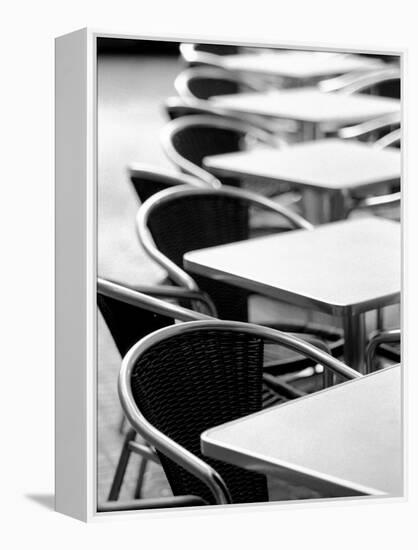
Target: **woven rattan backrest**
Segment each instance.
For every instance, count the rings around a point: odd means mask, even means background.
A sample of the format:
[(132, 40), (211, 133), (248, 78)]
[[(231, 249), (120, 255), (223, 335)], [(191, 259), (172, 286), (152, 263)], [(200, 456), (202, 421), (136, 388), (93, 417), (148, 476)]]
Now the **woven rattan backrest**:
[(239, 53), (239, 47), (231, 45), (213, 44), (195, 44), (194, 47), (196, 51), (199, 51), (211, 53), (218, 55), (233, 55)]
[[(258, 502), (267, 500), (267, 487), (265, 477), (202, 456), (200, 449), (200, 434), (208, 428), (260, 410), (262, 405), (262, 384), (263, 342), (258, 338), (248, 334), (223, 330), (198, 330), (174, 336), (153, 345), (138, 359), (131, 376), (131, 386), (134, 399), (141, 412), (152, 425), (179, 444), (214, 467), (226, 483), (234, 502)], [(189, 494), (197, 495), (212, 503), (214, 497), (204, 484), (181, 467), (165, 457), (159, 456), (174, 495)]]
[[(245, 135), (243, 131), (239, 131), (233, 128), (217, 127), (215, 120), (213, 125), (203, 124), (195, 124), (182, 127), (173, 132), (171, 136), (171, 141), (174, 148), (179, 155), (187, 160), (204, 169), (202, 161), (207, 156), (221, 154), (238, 151), (243, 148)], [(240, 183), (234, 178), (222, 178), (222, 183), (226, 185), (236, 186)]]
[(141, 203), (145, 202), (147, 199), (156, 193), (164, 189), (171, 187), (170, 183), (163, 177), (158, 179), (155, 177), (148, 177), (144, 173), (140, 175), (131, 175), (130, 179)]
[(226, 78), (214, 78), (197, 76), (189, 79), (188, 84), (188, 89), (196, 98), (205, 100), (216, 95), (235, 94), (245, 90), (244, 86), (240, 85), (238, 81)]
[[(183, 254), (189, 251), (246, 239), (249, 235), (249, 215), (248, 202), (235, 197), (214, 194), (197, 195), (191, 194), (187, 196), (177, 197), (154, 207), (148, 219), (148, 225), (157, 248), (178, 266), (183, 267)], [(246, 321), (247, 317), (247, 307), (248, 295), (246, 291), (231, 286), (205, 277), (192, 275), (200, 288), (209, 294), (217, 307), (219, 318)]]
[(239, 132), (233, 129), (207, 125), (197, 125), (186, 126), (186, 127), (177, 129), (172, 135), (172, 143), (177, 152), (183, 157), (197, 165), (202, 167), (202, 159), (207, 156), (231, 152), (239, 150), (243, 137), (243, 132)]

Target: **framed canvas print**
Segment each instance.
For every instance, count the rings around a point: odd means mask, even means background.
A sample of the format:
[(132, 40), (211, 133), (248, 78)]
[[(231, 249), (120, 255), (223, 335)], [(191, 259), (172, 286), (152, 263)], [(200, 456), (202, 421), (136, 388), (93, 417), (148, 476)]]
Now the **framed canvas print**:
[(56, 39), (56, 509), (85, 521), (110, 514), (189, 509), (209, 512), (244, 505), (333, 502), (345, 499), (398, 499), (404, 495), (403, 376), (401, 361), (401, 165), (403, 52), (339, 47), (298, 48), (294, 46), (116, 35), (84, 29)]

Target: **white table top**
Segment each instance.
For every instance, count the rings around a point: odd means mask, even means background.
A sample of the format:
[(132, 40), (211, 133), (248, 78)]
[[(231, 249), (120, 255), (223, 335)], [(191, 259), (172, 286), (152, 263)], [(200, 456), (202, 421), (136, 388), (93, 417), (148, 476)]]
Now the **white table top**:
[(364, 187), (371, 188), (384, 184), (399, 181), (401, 172), (400, 151), (394, 148), (376, 149), (367, 144), (336, 139), (325, 139), (311, 142), (304, 142), (281, 149), (265, 148), (213, 156), (204, 158), (204, 165), (213, 173), (223, 176), (237, 176), (241, 177), (252, 176), (270, 181), (285, 182), (299, 186), (328, 190), (357, 189)]
[(382, 61), (349, 54), (326, 52), (292, 51), (276, 52), (230, 55), (222, 57), (222, 64), (226, 69), (235, 71), (255, 73), (301, 79), (306, 79), (324, 77), (355, 71), (375, 70), (384, 67)]
[(185, 253), (184, 264), (189, 271), (223, 281), (275, 299), (337, 315), (355, 314), (399, 302), (401, 283), (400, 271), (401, 263), (401, 245), (400, 224), (380, 218), (367, 218), (355, 220), (343, 221), (318, 226), (312, 231), (298, 230)]
[(228, 110), (291, 120), (302, 122), (320, 123), (340, 126), (358, 122), (394, 112), (398, 112), (400, 108), (400, 101), (396, 99), (357, 93), (349, 95), (335, 92), (322, 92), (316, 88), (308, 87), (293, 88), (276, 91), (230, 94), (212, 97), (209, 101), (216, 107)]
[(401, 496), (403, 491), (402, 416), (401, 404), (402, 388), (400, 366), (394, 366), (359, 379), (353, 380), (290, 402), (270, 408), (205, 431), (201, 436), (201, 447), (205, 455), (249, 469), (273, 475), (322, 490), (334, 496), (352, 492), (360, 494)]

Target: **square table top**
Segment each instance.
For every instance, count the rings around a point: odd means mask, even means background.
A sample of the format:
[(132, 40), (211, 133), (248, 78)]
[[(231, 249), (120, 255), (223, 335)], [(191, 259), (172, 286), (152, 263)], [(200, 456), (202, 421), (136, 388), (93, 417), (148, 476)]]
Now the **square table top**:
[(341, 221), (322, 225), (310, 230), (296, 230), (189, 252), (184, 255), (184, 265), (189, 271), (228, 283), (271, 298), (336, 315), (356, 314), (399, 302), (401, 283), (401, 235), (399, 223), (376, 217)]
[(348, 141), (339, 139), (326, 139), (301, 143), (280, 149), (268, 148), (256, 149), (207, 157), (203, 160), (205, 167), (215, 174), (223, 176), (236, 176), (241, 177), (252, 176), (270, 181), (290, 183), (299, 186), (332, 191), (348, 189), (370, 188), (399, 181), (401, 172), (400, 151), (395, 148), (377, 149), (366, 143)]
[(397, 365), (307, 396), (278, 405), (205, 431), (201, 436), (201, 451), (207, 456), (249, 469), (273, 475), (319, 489), (334, 490), (336, 497), (345, 491), (359, 494), (401, 496), (403, 491), (402, 416), (402, 392), (401, 367)]
[(230, 55), (222, 56), (222, 66), (229, 70), (254, 73), (300, 79), (327, 77), (348, 72), (378, 70), (385, 66), (382, 61), (356, 55), (330, 52), (293, 51), (279, 52), (272, 52)]
[(331, 92), (323, 92), (313, 87), (301, 87), (274, 91), (227, 94), (220, 96), (214, 96), (208, 100), (216, 107), (238, 112), (292, 120), (300, 122), (309, 122), (318, 124), (341, 125), (352, 124), (395, 112), (400, 111), (400, 101), (396, 99), (357, 93), (348, 95), (343, 93)]

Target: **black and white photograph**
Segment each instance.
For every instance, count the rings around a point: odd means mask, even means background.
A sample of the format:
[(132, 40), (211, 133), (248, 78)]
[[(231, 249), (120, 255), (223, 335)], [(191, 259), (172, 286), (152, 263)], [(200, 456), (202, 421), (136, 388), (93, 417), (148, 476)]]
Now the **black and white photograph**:
[(389, 498), (404, 496), (401, 347), (401, 124), (402, 54), (390, 51), (348, 50), (219, 42), (155, 40), (96, 36), (97, 227), (96, 448), (96, 512), (205, 507), (269, 503), (311, 502)]

